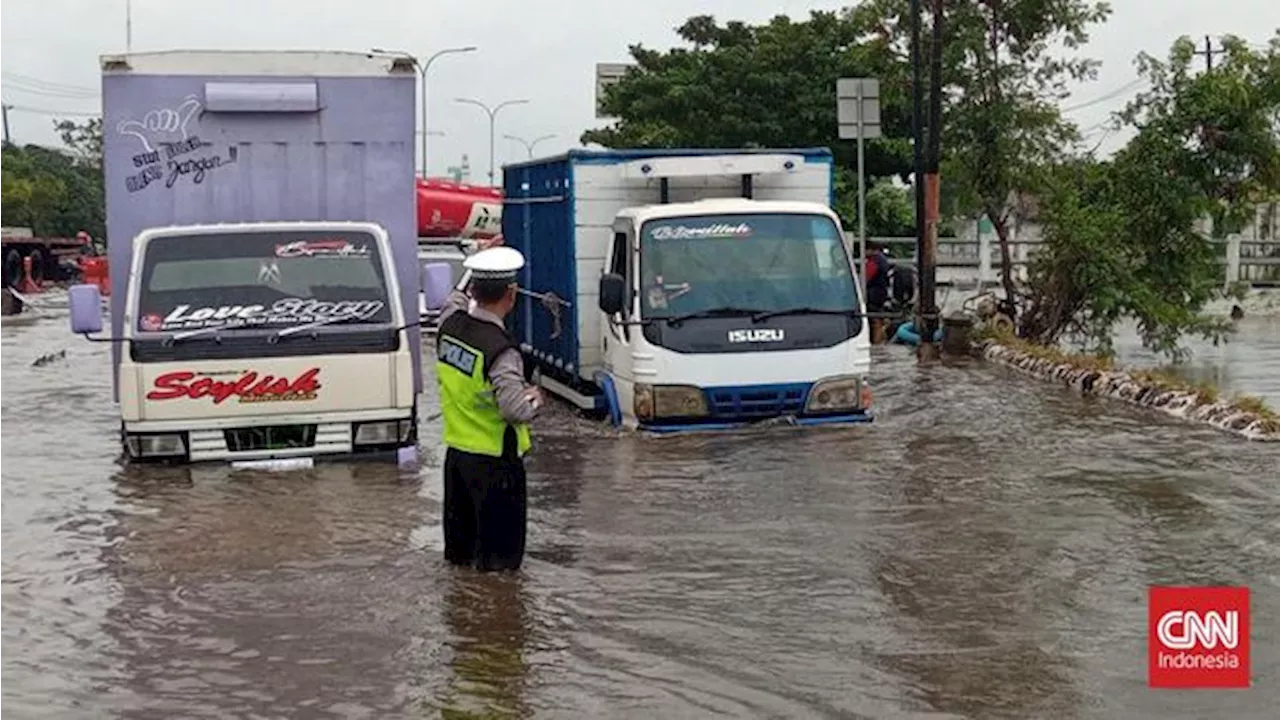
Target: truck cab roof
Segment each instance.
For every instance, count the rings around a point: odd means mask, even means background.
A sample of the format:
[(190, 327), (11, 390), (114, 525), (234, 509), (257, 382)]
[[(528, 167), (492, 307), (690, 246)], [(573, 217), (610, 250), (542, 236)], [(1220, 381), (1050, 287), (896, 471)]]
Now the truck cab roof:
[(741, 198), (709, 198), (690, 202), (672, 203), (625, 208), (618, 213), (618, 217), (628, 218), (638, 225), (651, 220), (706, 215), (779, 213), (784, 214), (823, 214), (834, 218), (836, 214), (824, 203), (797, 201), (754, 200)]

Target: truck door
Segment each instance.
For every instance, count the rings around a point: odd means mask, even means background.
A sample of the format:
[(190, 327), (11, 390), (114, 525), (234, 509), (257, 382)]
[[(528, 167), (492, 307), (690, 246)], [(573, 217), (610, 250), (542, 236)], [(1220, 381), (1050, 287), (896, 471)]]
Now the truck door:
[(604, 327), (601, 332), (603, 364), (606, 370), (618, 380), (625, 382), (633, 380), (633, 336), (640, 328), (630, 324), (636, 317), (635, 267), (633, 260), (632, 228), (626, 222), (615, 225), (606, 272), (619, 274), (626, 280), (627, 294), (623, 312), (603, 318)]

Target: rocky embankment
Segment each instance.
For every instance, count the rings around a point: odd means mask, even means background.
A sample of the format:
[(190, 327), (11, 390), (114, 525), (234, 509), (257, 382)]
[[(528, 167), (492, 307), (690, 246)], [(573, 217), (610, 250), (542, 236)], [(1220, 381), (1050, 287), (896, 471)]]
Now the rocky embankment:
[(994, 339), (985, 339), (975, 345), (976, 353), (985, 359), (1020, 371), (1040, 379), (1054, 381), (1070, 387), (1083, 394), (1109, 398), (1160, 411), (1172, 416), (1209, 425), (1253, 440), (1280, 441), (1280, 418), (1253, 399), (1221, 399), (1206, 389), (1185, 386), (1181, 387), (1147, 373), (1095, 366), (1049, 350), (1021, 349)]

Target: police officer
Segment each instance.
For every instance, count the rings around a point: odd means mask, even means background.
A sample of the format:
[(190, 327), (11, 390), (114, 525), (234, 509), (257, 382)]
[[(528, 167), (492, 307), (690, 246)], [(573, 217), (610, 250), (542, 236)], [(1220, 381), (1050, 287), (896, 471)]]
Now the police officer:
[(444, 517), (445, 557), (449, 562), (485, 570), (518, 570), (523, 560), (527, 524), (526, 481), (523, 459), (531, 444), (529, 425), (544, 400), (540, 388), (525, 384), (522, 359), (516, 343), (504, 326), (504, 318), (515, 305), (517, 294), (516, 274), (524, 266), (524, 258), (515, 248), (491, 247), (474, 254), (464, 262), (464, 275), (442, 310), (437, 337), (437, 368), (446, 452), (444, 467)]

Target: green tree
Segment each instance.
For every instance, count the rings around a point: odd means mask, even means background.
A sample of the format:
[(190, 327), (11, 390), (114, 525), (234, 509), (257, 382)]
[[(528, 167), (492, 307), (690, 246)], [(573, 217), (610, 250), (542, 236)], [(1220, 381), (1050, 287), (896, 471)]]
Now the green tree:
[(101, 122), (95, 119), (83, 124), (67, 122), (54, 123), (69, 148), (65, 150), (29, 145), (24, 147), (6, 146), (2, 150), (4, 171), (0, 179), (0, 199), (3, 205), (3, 221), (6, 225), (31, 227), (37, 235), (71, 237), (83, 229), (95, 238), (105, 238), (105, 204), (101, 166)]
[(102, 122), (101, 118), (92, 118), (82, 124), (70, 120), (56, 121), (55, 128), (64, 144), (81, 163), (100, 169), (102, 165), (103, 141)]
[(1176, 360), (1183, 354), (1178, 341), (1189, 334), (1220, 340), (1230, 326), (1202, 314), (1204, 306), (1224, 284), (1215, 244), (1195, 227), (1202, 218), (1212, 218), (1216, 236), (1237, 230), (1258, 204), (1280, 194), (1280, 34), (1267, 51), (1255, 52), (1237, 37), (1224, 39), (1225, 55), (1209, 72), (1195, 72), (1195, 47), (1188, 38), (1178, 39), (1164, 62), (1143, 54), (1139, 59), (1140, 73), (1150, 81), (1150, 90), (1138, 96), (1115, 121), (1136, 128), (1138, 134), (1108, 163), (1087, 158), (1056, 166), (1047, 187), (1044, 223), (1046, 244), (1033, 263), (1020, 335), (1047, 344), (1069, 335), (1095, 351), (1110, 352), (1113, 327), (1122, 317), (1136, 318), (1145, 345)]
[[(721, 26), (710, 16), (692, 17), (676, 31), (689, 46), (661, 52), (634, 45), (629, 50), (636, 64), (621, 81), (605, 90), (602, 105), (607, 114), (620, 119), (613, 126), (585, 131), (580, 140), (610, 147), (663, 148), (688, 147), (733, 148), (819, 146), (833, 149), (837, 167), (837, 210), (850, 226), (856, 219), (856, 144), (837, 139), (835, 84), (839, 77), (885, 77), (894, 59), (877, 42), (864, 42), (858, 29), (839, 13), (814, 12), (801, 23), (781, 15), (757, 27), (734, 21)], [(877, 178), (906, 177), (910, 171), (910, 122), (905, 85), (882, 85), (882, 116), (885, 139), (866, 143), (866, 164), (869, 191)], [(879, 208), (876, 203), (897, 200), (891, 191), (868, 192), (868, 233), (874, 235), (902, 232), (898, 224), (878, 225), (878, 218), (893, 217), (897, 207)]]
[[(1076, 127), (1063, 119), (1056, 103), (1066, 94), (1067, 82), (1094, 78), (1097, 64), (1094, 60), (1063, 54), (1054, 46), (1060, 44), (1073, 52), (1087, 42), (1089, 26), (1104, 21), (1111, 11), (1106, 3), (1083, 0), (950, 0), (943, 14), (942, 86), (944, 97), (941, 142), (944, 216), (984, 214), (994, 226), (1001, 251), (1002, 280), (1007, 298), (1015, 298), (1009, 237), (1015, 193), (1036, 189), (1045, 165), (1060, 160), (1077, 135)], [(893, 54), (895, 60), (882, 66), (896, 73), (890, 84), (910, 87), (910, 9), (908, 0), (868, 0), (847, 13), (853, 24)], [(927, 38), (938, 13), (927, 13), (922, 22), (922, 41)], [(926, 66), (931, 60), (927, 41), (921, 55)], [(945, 4), (925, 1), (925, 6), (937, 9)]]

